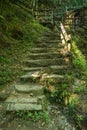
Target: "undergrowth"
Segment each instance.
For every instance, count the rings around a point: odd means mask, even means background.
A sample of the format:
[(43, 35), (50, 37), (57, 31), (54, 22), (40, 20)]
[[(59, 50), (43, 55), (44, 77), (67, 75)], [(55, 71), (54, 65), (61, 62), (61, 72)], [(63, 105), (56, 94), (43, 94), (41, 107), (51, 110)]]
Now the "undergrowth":
[(79, 47), (79, 44), (82, 44), (84, 43), (80, 43), (79, 38), (78, 37), (74, 37), (72, 43), (72, 48), (73, 62), (73, 67), (75, 70), (75, 75), (78, 77), (82, 78), (83, 76), (87, 76), (87, 69), (86, 58), (85, 57), (81, 51)]
[(19, 74), (20, 76), (22, 72), (21, 71), (23, 59), (27, 58), (26, 57), (26, 55), (32, 47), (33, 47), (36, 40), (39, 35), (43, 30), (44, 29), (40, 24), (36, 23), (31, 14), (30, 14), (15, 4), (9, 2), (5, 3), (5, 1), (0, 1), (0, 13), (1, 11), (0, 18), (0, 89), (1, 89), (8, 85), (18, 77)]
[[(43, 122), (44, 122), (48, 124), (50, 120), (50, 117), (48, 112), (46, 111), (35, 111), (35, 112), (23, 110), (24, 111), (16, 110), (18, 111), (10, 112), (10, 115), (14, 117), (14, 118), (18, 118), (24, 120), (25, 122), (27, 121), (40, 122), (38, 121)], [(3, 113), (3, 117), (7, 117), (5, 116), (9, 115), (9, 112), (3, 111), (2, 115)]]

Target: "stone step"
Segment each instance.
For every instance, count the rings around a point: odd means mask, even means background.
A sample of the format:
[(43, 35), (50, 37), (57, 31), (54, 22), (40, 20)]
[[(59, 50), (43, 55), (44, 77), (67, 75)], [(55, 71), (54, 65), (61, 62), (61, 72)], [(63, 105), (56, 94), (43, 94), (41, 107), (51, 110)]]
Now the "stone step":
[(54, 47), (56, 48), (51, 48), (43, 47), (45, 48), (41, 47), (43, 48), (39, 47), (37, 48), (32, 48), (30, 51), (30, 52), (35, 53), (40, 53), (44, 52), (42, 53), (49, 52), (61, 52), (61, 49), (59, 48)]
[(71, 67), (67, 65), (61, 65), (63, 66), (57, 65), (52, 65), (54, 66), (44, 67), (27, 67), (23, 68), (23, 71), (26, 72), (37, 71), (41, 70), (42, 71), (46, 71), (44, 72), (51, 73), (49, 72), (56, 74), (67, 74), (71, 73)]
[[(55, 37), (57, 36), (52, 37), (54, 36), (45, 37), (47, 36), (44, 37), (44, 35), (42, 39), (41, 37), (41, 41), (43, 41), (49, 43), (49, 42), (54, 43), (59, 43), (61, 41), (61, 37), (59, 36)], [(39, 38), (39, 40), (40, 40), (40, 39)]]
[(5, 103), (28, 103), (26, 104), (30, 103), (34, 104), (37, 103), (35, 104), (40, 104), (46, 100), (46, 97), (44, 95), (34, 96), (35, 97), (28, 95), (30, 94), (26, 94), (22, 93), (24, 94), (16, 94), (16, 96), (14, 95), (10, 95), (5, 101)]
[(44, 33), (43, 35), (48, 37), (57, 36), (61, 36), (59, 34), (55, 33), (51, 32), (53, 33)]
[(53, 40), (59, 39), (60, 38), (60, 34), (57, 33), (56, 35), (55, 33), (50, 35), (49, 33), (47, 34), (46, 34), (39, 36), (38, 40), (39, 39), (49, 38), (47, 39), (51, 38), (53, 38), (51, 39), (56, 38)]
[(9, 111), (39, 111), (43, 110), (43, 106), (39, 104), (25, 103), (6, 103), (4, 106), (4, 110)]
[(66, 65), (60, 65), (62, 66), (55, 65), (54, 66), (50, 66), (49, 68), (51, 73), (56, 74), (68, 74), (72, 72), (70, 71), (71, 69), (71, 67)]
[(22, 70), (27, 73), (28, 72), (32, 72), (36, 71), (47, 72), (47, 74), (50, 70), (49, 67), (24, 67)]
[(48, 70), (48, 67), (24, 67), (22, 70), (25, 72), (37, 71), (42, 70)]
[(59, 52), (48, 52), (44, 53), (30, 53), (29, 56), (30, 59), (45, 59), (52, 58), (50, 59), (61, 57), (65, 57)]
[(31, 71), (33, 72), (29, 72), (22, 76), (20, 76), (20, 81), (25, 82), (32, 82), (30, 83), (38, 81), (40, 78), (42, 74), (42, 72), (40, 71)]
[(29, 95), (21, 94), (23, 95), (19, 95), (17, 96), (11, 95), (6, 99), (4, 107), (4, 110), (11, 111), (24, 110), (22, 111), (26, 110), (33, 111), (38, 111), (43, 110), (43, 106), (45, 102), (46, 104), (46, 97), (43, 95), (35, 97), (29, 97)]
[(36, 43), (35, 46), (38, 47), (44, 47), (42, 48), (46, 47), (51, 48), (57, 47), (55, 48), (64, 48), (65, 45), (61, 44), (63, 43), (59, 44), (61, 43), (56, 44), (52, 43)]
[(53, 38), (51, 39), (56, 38), (53, 40), (58, 39), (60, 38), (60, 35), (59, 34), (55, 34), (49, 35), (51, 34), (47, 34), (43, 36), (49, 39), (51, 38)]
[(46, 39), (44, 40), (47, 44), (50, 43), (56, 44), (61, 42), (61, 39), (55, 39), (57, 40), (53, 39), (53, 40)]
[(34, 84), (19, 84), (15, 85), (15, 88), (16, 92), (21, 93), (26, 93), (31, 94), (31, 93), (35, 96), (42, 95), (44, 92), (44, 87), (42, 85)]
[(47, 59), (33, 60), (28, 60), (24, 61), (26, 65), (26, 66), (31, 67), (47, 67), (53, 65), (62, 65), (60, 64), (65, 65), (67, 64), (63, 58), (58, 58), (56, 59)]
[[(46, 38), (42, 40), (40, 40), (38, 39), (35, 43), (35, 45), (46, 44), (49, 46), (51, 44), (52, 45), (56, 45), (54, 46), (60, 45), (61, 47), (62, 44), (61, 39), (59, 39), (55, 40), (55, 41), (51, 39), (46, 39)], [(53, 37), (53, 39), (54, 39), (54, 38)]]
[(49, 74), (48, 76), (47, 74), (46, 81), (49, 83), (55, 84), (58, 83), (68, 83), (70, 81), (67, 79), (70, 79), (70, 77), (66, 75), (62, 75), (54, 74)]

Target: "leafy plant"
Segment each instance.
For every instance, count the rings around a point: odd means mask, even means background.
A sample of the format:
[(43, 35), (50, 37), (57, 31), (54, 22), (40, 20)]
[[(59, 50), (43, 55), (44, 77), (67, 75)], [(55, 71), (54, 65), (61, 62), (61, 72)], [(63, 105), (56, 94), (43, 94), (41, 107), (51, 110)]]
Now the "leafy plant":
[(80, 85), (80, 86), (74, 88), (74, 92), (78, 93), (78, 94), (84, 91), (85, 91), (85, 86), (84, 85)]
[(83, 120), (83, 116), (81, 115), (77, 115), (76, 120), (77, 127), (81, 128), (81, 123)]
[(29, 120), (37, 121), (42, 120), (46, 122), (47, 124), (49, 121), (49, 114), (48, 113), (44, 111), (40, 112), (30, 112), (26, 111), (28, 112), (24, 111), (17, 111), (13, 114), (17, 115), (17, 117), (22, 118), (26, 120), (30, 119)]
[(73, 118), (73, 116), (75, 112), (75, 110), (79, 101), (78, 98), (71, 98), (71, 100), (69, 102), (69, 107), (68, 105), (69, 111), (69, 116), (70, 114)]
[(59, 85), (56, 85), (54, 91), (50, 92), (49, 93), (49, 89), (47, 87), (49, 94), (47, 92), (47, 97), (52, 101), (54, 101), (62, 105), (66, 104), (66, 99), (68, 104), (68, 101), (70, 93), (70, 86), (67, 84), (63, 84), (63, 83)]
[(84, 56), (80, 50), (79, 49), (77, 45), (77, 42), (75, 41), (77, 41), (75, 37), (72, 43), (72, 47), (73, 61), (73, 68), (75, 68), (75, 69), (78, 73), (77, 72), (78, 76), (84, 74), (82, 75), (87, 75), (87, 69), (86, 60)]

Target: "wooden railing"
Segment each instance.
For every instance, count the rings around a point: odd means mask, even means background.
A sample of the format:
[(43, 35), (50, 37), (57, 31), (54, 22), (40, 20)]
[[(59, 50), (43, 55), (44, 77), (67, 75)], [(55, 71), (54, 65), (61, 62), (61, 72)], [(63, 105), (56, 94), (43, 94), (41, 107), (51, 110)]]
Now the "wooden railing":
[(61, 40), (63, 45), (65, 45), (65, 48), (67, 52), (70, 52), (71, 50), (71, 35), (69, 34), (67, 34), (66, 30), (63, 24), (61, 23), (63, 22), (55, 22), (55, 26), (56, 26), (59, 31), (60, 29), (60, 34)]

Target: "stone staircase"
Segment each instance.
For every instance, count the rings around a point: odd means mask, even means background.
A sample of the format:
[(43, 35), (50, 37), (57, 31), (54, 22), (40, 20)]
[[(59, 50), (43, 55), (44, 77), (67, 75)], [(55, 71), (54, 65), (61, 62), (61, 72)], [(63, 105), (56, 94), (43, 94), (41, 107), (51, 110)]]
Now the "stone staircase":
[(23, 70), (25, 74), (21, 76), (20, 77), (18, 81), (14, 86), (8, 98), (5, 100), (4, 104), (4, 109), (8, 111), (26, 110), (33, 111), (37, 111), (46, 110), (47, 108), (47, 103), (45, 95), (44, 90), (47, 84), (51, 81), (52, 81), (52, 84), (60, 83), (64, 83), (68, 82), (69, 76), (68, 74), (69, 72), (70, 65), (69, 56), (67, 52), (64, 52), (65, 45), (62, 44), (59, 35), (56, 34), (58, 33), (48, 32), (43, 32), (45, 33), (41, 34), (41, 38), (39, 38), (36, 42), (35, 47), (31, 49), (31, 50), (27, 56), (27, 60), (24, 60), (24, 66)]

